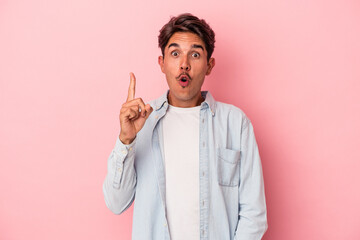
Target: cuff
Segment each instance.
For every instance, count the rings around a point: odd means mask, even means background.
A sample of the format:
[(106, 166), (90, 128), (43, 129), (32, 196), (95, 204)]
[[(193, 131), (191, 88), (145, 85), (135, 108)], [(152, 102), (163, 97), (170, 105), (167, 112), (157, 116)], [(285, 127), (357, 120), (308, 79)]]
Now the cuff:
[(119, 138), (118, 136), (116, 142), (114, 149), (116, 154), (117, 154), (124, 157), (128, 155), (128, 157), (134, 154), (135, 150), (136, 137), (132, 143), (127, 145), (122, 143)]

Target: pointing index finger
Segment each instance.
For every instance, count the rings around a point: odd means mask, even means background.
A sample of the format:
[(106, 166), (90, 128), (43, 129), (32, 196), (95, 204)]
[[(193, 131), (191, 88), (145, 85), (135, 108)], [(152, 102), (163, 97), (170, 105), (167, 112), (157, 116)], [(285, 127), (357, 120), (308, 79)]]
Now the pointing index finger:
[(136, 79), (134, 73), (130, 72), (130, 83), (128, 91), (128, 94), (127, 101), (130, 101), (134, 99), (135, 95), (135, 89)]

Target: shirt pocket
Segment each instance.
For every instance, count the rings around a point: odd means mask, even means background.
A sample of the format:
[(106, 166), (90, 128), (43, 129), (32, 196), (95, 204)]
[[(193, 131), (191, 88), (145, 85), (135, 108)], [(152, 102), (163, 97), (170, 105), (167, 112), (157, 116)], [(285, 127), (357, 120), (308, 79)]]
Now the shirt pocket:
[(220, 185), (227, 186), (238, 186), (239, 184), (240, 173), (239, 173), (240, 151), (222, 148), (218, 148), (217, 151), (217, 170), (218, 182)]

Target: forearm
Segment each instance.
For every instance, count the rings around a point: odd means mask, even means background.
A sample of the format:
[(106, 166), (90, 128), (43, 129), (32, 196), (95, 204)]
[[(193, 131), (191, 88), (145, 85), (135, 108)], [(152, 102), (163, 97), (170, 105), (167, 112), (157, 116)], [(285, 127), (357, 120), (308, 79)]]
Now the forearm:
[(267, 222), (267, 217), (266, 208), (265, 197), (260, 191), (258, 196), (254, 196), (253, 202), (244, 202), (239, 204), (240, 211), (239, 212), (239, 218), (237, 228), (235, 235), (235, 240), (261, 240), (266, 231), (268, 227)]
[(255, 161), (251, 167), (253, 172), (249, 173), (243, 173), (241, 174), (246, 175), (246, 179), (241, 178), (241, 184), (239, 194), (239, 217), (235, 240), (260, 240), (266, 231), (267, 229), (267, 219), (266, 204), (263, 178), (260, 160), (257, 156), (254, 160)]
[(120, 214), (128, 208), (131, 204), (134, 198), (135, 193), (136, 181), (136, 172), (134, 167), (135, 153), (135, 141), (129, 145), (124, 145), (117, 139), (115, 147), (110, 155), (108, 159), (108, 171), (105, 179), (103, 185), (103, 189), (104, 197), (106, 205), (112, 212), (116, 214)]

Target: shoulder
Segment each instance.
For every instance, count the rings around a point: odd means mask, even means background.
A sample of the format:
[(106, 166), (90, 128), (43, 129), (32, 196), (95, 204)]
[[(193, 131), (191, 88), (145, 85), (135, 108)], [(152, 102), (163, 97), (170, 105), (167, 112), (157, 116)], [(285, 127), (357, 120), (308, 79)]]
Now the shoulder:
[(148, 102), (154, 110), (157, 110), (161, 108), (166, 101), (167, 103), (167, 96), (168, 92), (167, 90), (164, 94), (159, 97)]
[(249, 118), (245, 113), (243, 110), (238, 107), (231, 104), (216, 101), (216, 110), (215, 117), (220, 120), (220, 122), (224, 123), (225, 122), (234, 128), (238, 129), (242, 131), (250, 125), (251, 125), (251, 122)]
[(243, 110), (236, 106), (232, 104), (225, 103), (217, 101), (216, 102), (216, 113), (220, 115), (221, 116), (223, 115), (231, 117), (240, 119), (244, 119), (249, 120), (248, 116), (247, 116)]

